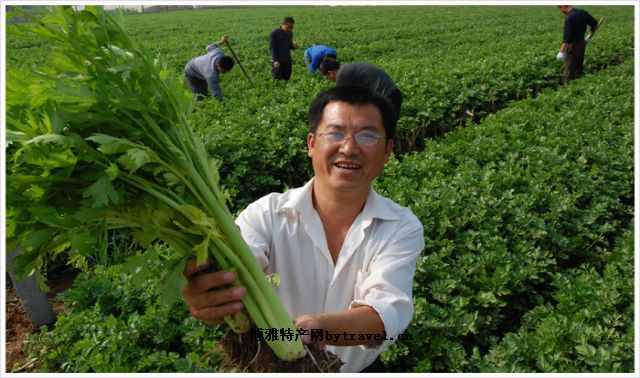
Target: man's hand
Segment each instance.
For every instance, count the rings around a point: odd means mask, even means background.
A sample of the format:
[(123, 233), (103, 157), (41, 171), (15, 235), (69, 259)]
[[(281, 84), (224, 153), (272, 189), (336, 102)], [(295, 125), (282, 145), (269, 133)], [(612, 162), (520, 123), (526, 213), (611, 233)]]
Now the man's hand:
[(298, 44), (294, 43), (292, 45), (293, 49), (298, 49), (300, 46)]
[(274, 69), (276, 69), (276, 70), (280, 68), (280, 65), (278, 61), (273, 61), (272, 64)]
[(563, 52), (561, 51), (559, 52), (558, 52), (557, 56), (557, 60), (559, 61), (563, 61), (565, 56)]
[(590, 44), (593, 38), (593, 34), (589, 34), (585, 39), (585, 43), (586, 45)]
[[(303, 344), (309, 344), (312, 342), (311, 337), (311, 329), (321, 329), (324, 333), (322, 320), (319, 316), (311, 315), (302, 315), (294, 320), (294, 324), (297, 329), (303, 329), (307, 331), (300, 335), (300, 337)], [(323, 337), (322, 341), (318, 340), (314, 340), (315, 345), (320, 349), (324, 348), (326, 344), (326, 339), (325, 341)]]
[(220, 42), (217, 44), (220, 45), (225, 44), (228, 40), (228, 35), (223, 35), (221, 38)]
[(185, 302), (189, 310), (194, 317), (206, 323), (213, 324), (219, 324), (224, 322), (224, 317), (235, 313), (239, 311), (243, 308), (241, 301), (246, 292), (244, 288), (239, 286), (228, 288), (220, 288), (231, 283), (237, 278), (235, 273), (227, 271), (220, 271), (212, 273), (205, 273), (204, 270), (210, 266), (208, 262), (198, 267), (196, 263), (195, 259), (190, 259), (185, 267), (184, 274), (188, 282), (186, 287), (182, 293)]
[[(306, 344), (312, 343), (311, 336), (312, 330), (320, 331), (323, 335), (322, 339), (313, 340), (313, 344), (321, 348), (328, 344), (341, 346), (360, 345), (366, 345), (375, 346), (380, 345), (383, 339), (385, 328), (379, 314), (371, 307), (367, 305), (362, 305), (358, 306), (353, 306), (347, 311), (309, 315), (309, 314), (298, 316), (294, 321), (295, 326), (308, 331), (306, 335), (302, 333), (300, 336), (303, 343)], [(360, 334), (369, 336), (365, 341), (355, 336)], [(329, 339), (323, 337), (328, 333), (336, 337)], [(341, 337), (335, 335), (345, 335)]]

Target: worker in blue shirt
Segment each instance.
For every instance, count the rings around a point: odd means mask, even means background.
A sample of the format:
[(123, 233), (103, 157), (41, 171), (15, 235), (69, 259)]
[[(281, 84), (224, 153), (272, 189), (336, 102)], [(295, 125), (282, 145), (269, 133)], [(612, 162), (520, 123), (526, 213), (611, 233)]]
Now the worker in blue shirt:
[[(582, 73), (585, 53), (585, 47), (593, 38), (598, 21), (586, 11), (582, 9), (575, 8), (569, 5), (558, 6), (560, 11), (565, 15), (563, 35), (563, 41), (559, 52), (556, 58), (560, 61), (564, 60), (563, 82), (565, 84), (571, 80), (575, 79)], [(585, 40), (584, 36), (588, 25), (591, 31)]]
[(337, 54), (336, 50), (332, 48), (325, 45), (313, 45), (304, 52), (304, 59), (309, 73), (314, 73), (319, 67), (324, 58), (328, 56), (328, 57), (337, 58)]

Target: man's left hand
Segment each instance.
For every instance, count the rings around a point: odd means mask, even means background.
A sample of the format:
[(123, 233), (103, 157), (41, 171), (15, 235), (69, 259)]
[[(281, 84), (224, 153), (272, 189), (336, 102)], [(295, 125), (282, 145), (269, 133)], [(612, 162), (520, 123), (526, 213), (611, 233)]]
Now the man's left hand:
[(326, 342), (323, 337), (322, 340), (311, 340), (311, 334), (312, 330), (322, 330), (323, 334), (324, 334), (323, 324), (322, 320), (319, 316), (311, 315), (301, 315), (294, 320), (295, 326), (299, 329), (303, 329), (307, 331), (300, 335), (301, 341), (305, 344), (309, 344), (313, 342), (320, 348), (324, 348)]

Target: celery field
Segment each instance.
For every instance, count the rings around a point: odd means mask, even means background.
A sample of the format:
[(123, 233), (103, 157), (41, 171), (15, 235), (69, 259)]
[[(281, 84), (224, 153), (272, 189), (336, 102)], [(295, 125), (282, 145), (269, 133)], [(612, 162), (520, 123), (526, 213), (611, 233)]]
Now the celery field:
[[(127, 35), (166, 63), (161, 78), (172, 81), (186, 108), (188, 88), (182, 77), (183, 66), (224, 34), (255, 84), (253, 88), (238, 65), (221, 79), (223, 102), (211, 97), (196, 104), (186, 119), (212, 159), (219, 163), (221, 201), (228, 197), (229, 214), (235, 214), (262, 195), (303, 185), (312, 175), (306, 149), (308, 105), (318, 92), (334, 85), (319, 73), (307, 74), (302, 52), (314, 43), (335, 47), (340, 62), (371, 62), (386, 70), (404, 94), (393, 157), (373, 186), (381, 194), (413, 210), (425, 228), (425, 245), (414, 279), (414, 317), (405, 335), (381, 356), (387, 372), (460, 373), (633, 373), (638, 354), (635, 349), (634, 268), (634, 79), (634, 6), (578, 6), (606, 22), (586, 49), (585, 75), (562, 87), (562, 63), (555, 59), (562, 40), (563, 15), (556, 6), (236, 6), (151, 13), (127, 13), (122, 17)], [(55, 328), (33, 332), (23, 346), (26, 359), (6, 369), (15, 372), (176, 372), (195, 373), (220, 371), (223, 357), (214, 349), (226, 327), (206, 325), (191, 317), (174, 286), (177, 279), (161, 273), (179, 257), (178, 244), (153, 243), (153, 238), (123, 231), (111, 231), (99, 237), (88, 232), (82, 239), (32, 260), (42, 279), (62, 274), (76, 275), (73, 287), (59, 294), (67, 313), (59, 315)], [(54, 48), (42, 39), (6, 33), (6, 66), (28, 86), (31, 74), (47, 63)], [(287, 84), (271, 78), (268, 35), (286, 15), (295, 17), (294, 40), (302, 48), (293, 51), (293, 74)], [(42, 156), (18, 154), (10, 142), (5, 148), (7, 173), (24, 162), (44, 165)], [(12, 218), (23, 210), (7, 198), (7, 243), (12, 243)], [(104, 236), (106, 249), (93, 253), (89, 243)], [(7, 197), (22, 187), (7, 178)], [(7, 90), (8, 102), (19, 103), (18, 91)], [(149, 103), (154, 97), (155, 83), (148, 83)], [(35, 215), (54, 220), (55, 215), (43, 210)], [(31, 195), (38, 196), (40, 188), (33, 186)]]

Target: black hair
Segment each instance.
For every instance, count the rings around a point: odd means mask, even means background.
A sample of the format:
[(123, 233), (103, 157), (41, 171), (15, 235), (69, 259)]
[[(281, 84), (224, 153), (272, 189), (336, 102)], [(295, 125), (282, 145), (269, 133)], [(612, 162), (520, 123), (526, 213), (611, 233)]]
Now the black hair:
[(319, 66), (319, 71), (325, 76), (328, 72), (338, 70), (340, 67), (340, 62), (335, 59), (335, 57), (332, 57), (328, 55), (324, 57), (324, 58)]
[(312, 102), (309, 112), (309, 120), (310, 132), (315, 134), (318, 126), (322, 120), (324, 109), (330, 102), (340, 101), (355, 105), (365, 105), (370, 104), (376, 106), (380, 112), (387, 139), (394, 139), (397, 118), (395, 109), (391, 103), (383, 96), (365, 87), (353, 85), (345, 85), (343, 86), (337, 86), (324, 91), (318, 94)]
[(217, 66), (218, 65), (227, 72), (231, 70), (234, 66), (235, 64), (234, 60), (230, 57), (226, 56), (221, 56), (216, 62)]
[(294, 17), (284, 17), (281, 23), (281, 24), (288, 23), (295, 24), (295, 22), (293, 18)]

